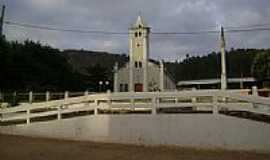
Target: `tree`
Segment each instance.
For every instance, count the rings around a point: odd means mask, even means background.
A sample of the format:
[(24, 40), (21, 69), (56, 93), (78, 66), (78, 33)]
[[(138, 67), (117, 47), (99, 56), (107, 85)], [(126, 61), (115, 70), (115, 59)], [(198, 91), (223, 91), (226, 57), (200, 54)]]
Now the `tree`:
[[(102, 81), (102, 82), (109, 81), (109, 85), (111, 85), (112, 80), (111, 79), (110, 75), (114, 74), (111, 71), (110, 73), (111, 70), (99, 64), (95, 64), (97, 65), (87, 67), (86, 70), (87, 71), (89, 76), (89, 80), (91, 84), (92, 88), (94, 88), (95, 91), (98, 91), (100, 86), (99, 87), (99, 82)], [(108, 87), (107, 89), (111, 88), (111, 86), (107, 86)]]
[(28, 90), (39, 91), (53, 90), (55, 91), (68, 90), (70, 91), (83, 90), (88, 87), (84, 83), (84, 77), (78, 73), (73, 71), (71, 64), (69, 64), (67, 60), (61, 53), (58, 49), (51, 48), (50, 46), (45, 46), (37, 42), (27, 40), (23, 43), (13, 42), (6, 41), (5, 39), (0, 39), (0, 89), (7, 92), (16, 90), (17, 91), (30, 91)]
[(252, 73), (255, 78), (259, 80), (269, 80), (270, 78), (270, 52), (268, 51), (264, 51), (264, 52), (257, 54), (257, 56), (255, 58), (253, 62), (252, 69)]

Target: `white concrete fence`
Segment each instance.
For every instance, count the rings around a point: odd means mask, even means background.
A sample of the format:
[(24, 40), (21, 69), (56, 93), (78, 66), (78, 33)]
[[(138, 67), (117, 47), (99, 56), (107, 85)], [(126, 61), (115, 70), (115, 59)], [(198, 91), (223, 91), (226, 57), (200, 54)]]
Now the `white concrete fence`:
[[(124, 143), (151, 145), (172, 145), (202, 148), (218, 148), (234, 150), (253, 150), (265, 152), (270, 152), (270, 143), (269, 139), (270, 131), (270, 127), (269, 123), (255, 121), (243, 118), (228, 116), (221, 113), (224, 111), (237, 111), (251, 112), (260, 115), (270, 115), (270, 99), (256, 96), (257, 95), (242, 95), (250, 90), (230, 90), (226, 91), (214, 90), (201, 90), (197, 91), (165, 92), (127, 93), (112, 93), (89, 95), (78, 97), (67, 97), (62, 100), (57, 100), (39, 103), (25, 104), (16, 107), (1, 109), (0, 113), (1, 117), (0, 133), (5, 134), (44, 137), (61, 139)], [(185, 111), (186, 108), (192, 108), (191, 112), (183, 114), (176, 111)], [(15, 121), (22, 121), (18, 125)], [(43, 123), (34, 123), (41, 120)], [(173, 111), (173, 113), (163, 111)]]
[[(36, 92), (31, 91), (27, 92), (22, 92), (2, 93), (0, 91), (0, 102), (5, 103), (9, 102), (10, 103), (16, 104), (27, 103), (44, 102), (46, 101), (62, 99), (70, 97), (76, 97), (85, 95), (94, 94), (94, 92), (87, 92), (89, 91), (81, 92), (71, 92), (67, 91), (63, 92), (52, 92), (48, 91), (44, 92)], [(1, 108), (1, 104), (0, 106)]]
[(81, 112), (81, 113), (85, 112), (85, 115), (98, 115), (100, 111), (111, 112), (115, 111), (123, 113), (130, 111), (136, 111), (141, 112), (145, 111), (152, 114), (159, 114), (160, 110), (169, 108), (178, 109), (189, 107), (192, 107), (193, 111), (201, 112), (206, 111), (214, 113), (212, 114), (217, 114), (221, 111), (244, 111), (266, 115), (270, 115), (270, 99), (256, 96), (257, 95), (241, 95), (241, 93), (245, 93), (249, 90), (229, 90), (225, 91), (215, 90), (191, 90), (193, 91), (170, 92), (145, 92), (137, 93), (133, 92), (117, 93), (110, 93), (90, 95), (86, 92), (84, 96), (68, 98), (68, 92), (65, 93), (64, 99), (60, 100), (49, 101), (48, 95), (47, 97), (47, 102), (24, 104), (16, 107), (0, 109), (1, 121), (3, 123), (18, 121), (24, 121), (28, 124), (31, 123), (31, 119), (46, 117), (51, 116), (56, 116), (58, 120), (62, 119), (62, 116), (69, 114)]

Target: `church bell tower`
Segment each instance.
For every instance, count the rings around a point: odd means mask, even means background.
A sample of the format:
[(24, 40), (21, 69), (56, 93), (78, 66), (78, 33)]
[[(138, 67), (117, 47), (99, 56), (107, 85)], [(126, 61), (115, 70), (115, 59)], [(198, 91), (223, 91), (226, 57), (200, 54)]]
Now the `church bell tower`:
[(143, 20), (141, 16), (138, 16), (138, 17), (135, 24), (130, 27), (129, 32), (129, 55), (130, 59), (129, 66), (129, 91), (134, 91), (134, 68), (141, 68), (143, 71), (143, 76), (142, 91), (147, 92), (148, 90), (148, 69), (149, 49), (149, 37), (150, 29)]

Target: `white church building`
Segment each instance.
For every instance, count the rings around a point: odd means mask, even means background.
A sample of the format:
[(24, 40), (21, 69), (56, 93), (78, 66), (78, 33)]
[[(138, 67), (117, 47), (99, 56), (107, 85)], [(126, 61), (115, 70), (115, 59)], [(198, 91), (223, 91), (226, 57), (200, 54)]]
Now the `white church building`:
[(159, 62), (149, 61), (149, 39), (150, 29), (147, 25), (143, 20), (141, 16), (138, 16), (136, 23), (130, 27), (129, 32), (129, 62), (124, 65), (123, 67), (119, 68), (117, 63), (115, 64), (114, 69), (114, 92), (141, 92), (162, 91), (175, 90), (176, 86), (174, 81), (171, 77), (166, 70), (162, 61)]

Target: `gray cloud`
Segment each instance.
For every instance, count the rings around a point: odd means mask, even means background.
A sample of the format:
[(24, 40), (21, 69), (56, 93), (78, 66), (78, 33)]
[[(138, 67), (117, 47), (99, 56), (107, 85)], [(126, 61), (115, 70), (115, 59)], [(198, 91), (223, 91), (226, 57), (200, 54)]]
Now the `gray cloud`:
[[(270, 1), (268, 0), (201, 0), (172, 0), (168, 1), (162, 0), (138, 0), (134, 1), (130, 0), (114, 0), (112, 1), (104, 0), (7, 0), (0, 0), (7, 5), (7, 14), (6, 19), (14, 21), (42, 25), (89, 30), (102, 30), (122, 32), (126, 32), (128, 28), (135, 20), (139, 12), (141, 12), (145, 20), (151, 27), (153, 32), (168, 31), (176, 31), (180, 32), (185, 31), (210, 30), (217, 29), (222, 25), (227, 26), (240, 26), (270, 23)], [(26, 29), (15, 27), (5, 26), (5, 33), (9, 39), (16, 40), (23, 40), (27, 38), (40, 41), (47, 44), (63, 49), (71, 48), (97, 50), (103, 50), (118, 53), (128, 53), (128, 36), (122, 36), (87, 35), (81, 34)], [(161, 58), (169, 60), (184, 57), (186, 53), (197, 54), (204, 54), (211, 51), (218, 51), (219, 37), (215, 35), (179, 36), (169, 36), (171, 37), (151, 35), (151, 58)], [(259, 32), (250, 33), (226, 34), (227, 48), (270, 48), (269, 40), (270, 40), (269, 32)]]

